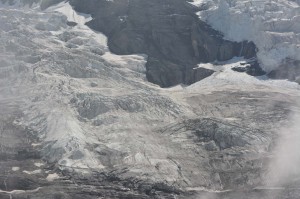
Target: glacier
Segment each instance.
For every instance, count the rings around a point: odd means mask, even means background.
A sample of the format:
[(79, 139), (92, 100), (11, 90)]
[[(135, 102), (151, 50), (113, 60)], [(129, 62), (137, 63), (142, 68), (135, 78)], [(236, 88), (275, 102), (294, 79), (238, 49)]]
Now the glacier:
[(234, 41), (242, 41), (247, 39), (254, 42), (258, 49), (257, 56), (262, 68), (267, 72), (277, 69), (280, 65), (284, 63), (286, 59), (300, 60), (300, 5), (299, 1), (289, 0), (278, 0), (274, 1), (262, 0), (202, 0), (198, 1), (196, 0), (191, 3), (202, 10), (197, 13), (200, 18), (205, 21), (217, 30), (221, 31), (224, 35), (225, 38)]
[[(75, 12), (70, 2), (61, 2), (41, 11), (38, 3), (24, 7), (21, 3), (13, 5), (5, 4), (0, 5), (0, 141), (0, 198), (79, 198), (95, 199), (100, 198), (210, 198), (234, 199), (247, 198), (283, 198), (288, 196), (292, 199), (299, 198), (299, 178), (297, 170), (289, 180), (281, 184), (270, 176), (269, 165), (275, 163), (278, 167), (282, 178), (290, 177), (291, 173), (285, 171), (281, 160), (272, 149), (274, 148), (282, 154), (297, 149), (297, 140), (290, 142), (292, 146), (283, 149), (276, 146), (276, 139), (285, 135), (281, 128), (297, 126), (298, 119), (291, 119), (300, 112), (299, 97), (299, 84), (285, 80), (272, 80), (265, 76), (255, 77), (231, 70), (237, 66), (242, 66), (248, 61), (240, 56), (227, 61), (217, 61), (213, 63), (200, 63), (196, 68), (204, 68), (215, 71), (212, 75), (191, 85), (180, 84), (174, 87), (162, 88), (146, 80), (146, 70), (147, 54), (117, 55), (111, 52), (105, 35), (92, 29), (85, 24), (93, 18), (91, 14)], [(294, 152), (290, 154), (296, 160), (282, 159), (286, 162), (298, 163), (298, 154)], [(200, 15), (214, 11), (214, 6), (207, 10), (201, 11)], [(199, 6), (207, 1), (197, 1)]]

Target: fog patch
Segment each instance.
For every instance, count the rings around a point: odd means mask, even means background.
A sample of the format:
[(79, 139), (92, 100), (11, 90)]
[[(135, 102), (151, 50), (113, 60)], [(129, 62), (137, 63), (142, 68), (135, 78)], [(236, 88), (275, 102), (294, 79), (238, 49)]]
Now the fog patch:
[(275, 146), (272, 152), (273, 153), (273, 157), (271, 161), (269, 166), (269, 170), (265, 182), (266, 186), (271, 187), (288, 187), (295, 186), (295, 182), (300, 182), (300, 113), (294, 114), (291, 118), (289, 127), (282, 128), (279, 132), (278, 138), (275, 143)]

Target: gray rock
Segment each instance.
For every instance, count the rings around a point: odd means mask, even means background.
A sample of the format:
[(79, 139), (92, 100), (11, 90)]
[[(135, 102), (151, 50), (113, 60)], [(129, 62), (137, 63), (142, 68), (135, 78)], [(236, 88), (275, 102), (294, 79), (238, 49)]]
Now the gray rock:
[(299, 78), (298, 77), (300, 74), (300, 62), (299, 60), (287, 59), (286, 58), (285, 63), (283, 63), (278, 69), (271, 71), (268, 75), (269, 77), (275, 79), (287, 79), (291, 81), (294, 81), (299, 82)]
[(90, 85), (92, 86), (90, 87), (97, 87), (99, 85), (97, 83), (93, 82), (92, 81)]
[(105, 99), (101, 100), (102, 99), (85, 99), (77, 105), (79, 114), (83, 117), (89, 119), (95, 118), (95, 117), (99, 115), (107, 112), (111, 109), (109, 105), (107, 104), (110, 102), (106, 102)]
[(215, 151), (219, 150), (219, 148), (216, 144), (215, 141), (211, 140), (213, 141), (206, 142), (204, 146), (207, 151)]
[(69, 156), (70, 159), (74, 160), (78, 160), (83, 158), (84, 156), (84, 155), (81, 151), (77, 150), (78, 151), (74, 151), (73, 150), (72, 155)]
[(244, 63), (240, 65), (233, 67), (232, 70), (238, 72), (244, 72), (248, 74), (248, 75), (255, 76), (259, 76), (266, 75), (266, 72), (261, 69), (257, 61), (256, 60), (246, 63)]
[(186, 71), (186, 75), (185, 79), (186, 78), (184, 83), (187, 84), (191, 84), (195, 82), (200, 81), (205, 78), (208, 77), (214, 73), (215, 71), (209, 69), (203, 68), (194, 68), (196, 69), (191, 69)]
[(300, 84), (300, 76), (296, 76), (295, 81), (296, 82), (299, 84)]
[(198, 19), (192, 6), (181, 0), (145, 1), (147, 0), (132, 1), (124, 1), (120, 0), (106, 1), (105, 0), (84, 2), (76, 0), (71, 0), (70, 2), (78, 12), (91, 13), (95, 18), (86, 25), (96, 30), (105, 33), (108, 37), (108, 44), (111, 51), (117, 54), (124, 54), (143, 53), (148, 55), (147, 70), (147, 79), (151, 82), (158, 84), (163, 87), (173, 86), (181, 83), (190, 84), (200, 80), (205, 77), (211, 74), (203, 70), (199, 71), (191, 70), (200, 62), (211, 62), (216, 60), (223, 61), (228, 60), (236, 56), (243, 56), (247, 58), (255, 57), (256, 53), (256, 46), (251, 42), (244, 41), (240, 43), (227, 41), (223, 39), (221, 34), (211, 28), (206, 24)]

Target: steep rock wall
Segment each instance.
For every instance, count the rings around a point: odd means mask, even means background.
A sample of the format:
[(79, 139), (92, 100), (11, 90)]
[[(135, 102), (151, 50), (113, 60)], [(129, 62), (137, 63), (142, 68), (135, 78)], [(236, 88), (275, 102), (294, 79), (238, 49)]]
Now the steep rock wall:
[(120, 0), (111, 1), (101, 0), (96, 1), (92, 0), (85, 1), (71, 0), (70, 2), (77, 11), (92, 14), (93, 20), (87, 24), (93, 29), (102, 32), (108, 36), (108, 44), (112, 52), (118, 54), (131, 54), (142, 53), (148, 55), (147, 72), (147, 77), (149, 81), (164, 87), (172, 86), (183, 83), (190, 84), (200, 80), (212, 74), (213, 71), (202, 70), (200, 71), (193, 69), (199, 62), (203, 63), (212, 62), (216, 60), (223, 61), (228, 60), (235, 56), (243, 56), (247, 58), (255, 57), (256, 53), (256, 46), (251, 42), (233, 42), (225, 40), (220, 32), (214, 30), (195, 15), (195, 7), (182, 0), (165, 0), (161, 1), (157, 0), (150, 1), (144, 0), (130, 0), (126, 1)]

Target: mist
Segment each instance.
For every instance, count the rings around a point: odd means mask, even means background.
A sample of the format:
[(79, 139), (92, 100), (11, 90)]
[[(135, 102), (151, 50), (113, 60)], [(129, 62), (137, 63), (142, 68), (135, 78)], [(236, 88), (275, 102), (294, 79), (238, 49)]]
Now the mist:
[(265, 181), (266, 186), (273, 187), (290, 187), (296, 184), (296, 182), (300, 182), (300, 113), (295, 113), (291, 115), (290, 126), (280, 129), (278, 134), (278, 138), (275, 142), (275, 146), (273, 150), (273, 156), (271, 161), (269, 165), (269, 171), (266, 177), (266, 183)]

